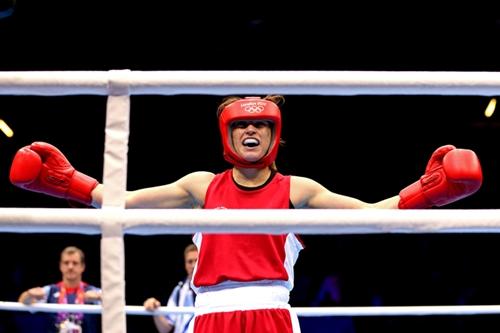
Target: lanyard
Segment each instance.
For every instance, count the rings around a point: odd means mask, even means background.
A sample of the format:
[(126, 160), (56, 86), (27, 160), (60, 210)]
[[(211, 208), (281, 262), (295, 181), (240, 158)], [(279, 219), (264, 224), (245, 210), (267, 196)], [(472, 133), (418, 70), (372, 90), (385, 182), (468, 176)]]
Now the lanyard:
[[(67, 295), (72, 293), (76, 290), (76, 295), (75, 299), (74, 304), (84, 304), (84, 295), (85, 291), (84, 289), (86, 285), (84, 282), (80, 282), (79, 286), (76, 288), (67, 288), (62, 281), (56, 284), (59, 289), (59, 294), (57, 304), (68, 304), (68, 299)], [(61, 312), (57, 314), (57, 323), (59, 324), (69, 319), (71, 321), (77, 323), (81, 323), (83, 319), (83, 313), (75, 313), (73, 314)]]
[[(76, 288), (69, 288), (68, 287), (69, 291), (74, 291), (72, 290), (76, 289), (76, 296), (74, 304), (84, 304), (84, 292), (85, 284), (84, 282), (80, 282), (79, 286)], [(62, 281), (57, 284), (58, 288), (59, 286), (59, 291), (58, 304), (67, 304), (68, 302), (67, 297), (68, 291), (66, 287)]]

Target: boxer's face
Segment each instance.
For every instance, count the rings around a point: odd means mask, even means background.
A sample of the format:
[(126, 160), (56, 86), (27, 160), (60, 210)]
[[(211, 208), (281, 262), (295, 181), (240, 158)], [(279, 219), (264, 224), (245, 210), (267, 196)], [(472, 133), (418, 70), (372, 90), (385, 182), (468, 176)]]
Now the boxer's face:
[(270, 147), (272, 135), (272, 126), (269, 121), (259, 120), (254, 120), (250, 121), (240, 120), (241, 121), (236, 121), (231, 124), (232, 136), (232, 142), (235, 152), (240, 156), (247, 161), (252, 162), (258, 161), (266, 155)]

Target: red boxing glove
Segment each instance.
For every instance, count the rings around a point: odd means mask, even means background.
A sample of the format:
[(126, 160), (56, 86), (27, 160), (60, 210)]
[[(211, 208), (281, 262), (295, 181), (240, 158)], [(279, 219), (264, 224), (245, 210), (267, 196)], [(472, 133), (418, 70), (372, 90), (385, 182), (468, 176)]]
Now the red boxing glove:
[(434, 206), (442, 206), (451, 203), (475, 193), (480, 187), (482, 183), (482, 172), (479, 160), (476, 155), (472, 150), (462, 149), (457, 149), (451, 145), (447, 145), (439, 148), (433, 153), (429, 161), (424, 174), (419, 180), (405, 188), (399, 194), (400, 198), (399, 205), (399, 209), (409, 209), (428, 208)]
[(50, 144), (43, 142), (34, 142), (33, 144), (21, 148), (16, 154), (13, 160), (10, 171), (10, 180), (12, 184), (21, 188), (32, 191), (47, 194), (56, 197), (78, 202), (86, 205), (90, 205), (92, 201), (91, 192), (98, 184), (97, 180), (82, 173), (75, 170), (60, 150)]

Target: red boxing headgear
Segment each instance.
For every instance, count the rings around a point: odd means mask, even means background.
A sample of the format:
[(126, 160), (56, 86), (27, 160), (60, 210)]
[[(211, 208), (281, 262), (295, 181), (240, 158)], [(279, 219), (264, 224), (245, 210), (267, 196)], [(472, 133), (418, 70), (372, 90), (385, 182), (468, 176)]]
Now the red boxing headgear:
[[(221, 113), (219, 117), (219, 127), (221, 134), (225, 160), (234, 165), (239, 167), (250, 168), (260, 168), (269, 166), (275, 161), (280, 143), (281, 131), (281, 114), (278, 106), (274, 102), (256, 97), (246, 97), (246, 98), (238, 100), (226, 106)], [(270, 121), (273, 123), (271, 143), (266, 155), (259, 160), (254, 162), (250, 162), (243, 159), (235, 152), (232, 144), (231, 131), (231, 123), (240, 120), (261, 120)]]

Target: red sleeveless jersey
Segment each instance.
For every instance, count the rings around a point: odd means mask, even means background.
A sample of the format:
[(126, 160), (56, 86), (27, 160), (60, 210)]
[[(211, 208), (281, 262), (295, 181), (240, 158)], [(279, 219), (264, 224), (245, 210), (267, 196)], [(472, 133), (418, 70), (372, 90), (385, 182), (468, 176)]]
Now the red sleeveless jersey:
[[(250, 282), (266, 280), (275, 280), (284, 281), (290, 290), (293, 285), (293, 266), (298, 256), (298, 252), (304, 247), (293, 234), (278, 235), (260, 234), (205, 234), (197, 233), (193, 238), (199, 250), (199, 256), (193, 277), (193, 284), (195, 288), (216, 285), (225, 281), (242, 282)], [(209, 186), (206, 195), (204, 209), (288, 209), (290, 204), (290, 176), (284, 176), (279, 173), (275, 173), (271, 180), (262, 186), (255, 188), (246, 188), (238, 187), (232, 178), (232, 170), (227, 170), (221, 174), (217, 174)]]

